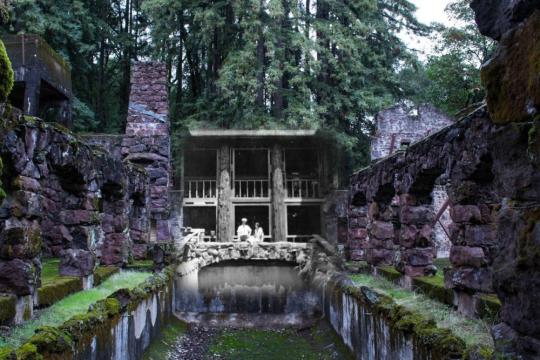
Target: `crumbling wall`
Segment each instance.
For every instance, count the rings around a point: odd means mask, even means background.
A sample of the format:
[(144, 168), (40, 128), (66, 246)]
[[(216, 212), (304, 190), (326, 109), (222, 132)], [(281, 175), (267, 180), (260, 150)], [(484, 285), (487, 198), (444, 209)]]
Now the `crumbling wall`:
[[(404, 150), (412, 144), (454, 123), (453, 119), (445, 115), (432, 106), (427, 104), (414, 107), (402, 103), (379, 112), (376, 117), (376, 134), (372, 137), (371, 148), (371, 160), (376, 161), (388, 156), (400, 150)], [(448, 234), (448, 229), (451, 223), (449, 212), (447, 208), (436, 220), (434, 227), (433, 245), (437, 253), (437, 257), (449, 257), (450, 242)], [(438, 215), (447, 198), (447, 183), (442, 179), (438, 179), (431, 193), (431, 206), (434, 213)]]
[(376, 131), (371, 143), (371, 160), (375, 161), (388, 156), (399, 150), (403, 142), (411, 144), (445, 127), (453, 124), (454, 120), (443, 114), (431, 105), (424, 104), (417, 107), (410, 107), (402, 103), (382, 111), (377, 114), (375, 119), (376, 127)]
[[(540, 358), (540, 311), (537, 302), (540, 292), (540, 264), (538, 256), (540, 247), (540, 76), (540, 2), (527, 0), (504, 0), (496, 2), (481, 0), (474, 0), (472, 4), (480, 31), (484, 34), (500, 41), (494, 56), (482, 67), (481, 78), (486, 89), (487, 106), (491, 120), (500, 126), (492, 138), (490, 146), (491, 175), (491, 182), (501, 200), (498, 204), (487, 203), (479, 208), (482, 230), (473, 232), (469, 238), (479, 242), (488, 242), (494, 238), (494, 246), (487, 249), (493, 276), (493, 287), (502, 302), (501, 323), (492, 328), (497, 348), (505, 357)], [(477, 176), (474, 183), (479, 183)]]
[(108, 265), (126, 264), (132, 252), (130, 224), (135, 224), (133, 233), (138, 232), (140, 238), (149, 231), (144, 226), (145, 209), (149, 203), (147, 177), (145, 170), (111, 157), (106, 153), (89, 147), (69, 131), (59, 126), (17, 114), (8, 107), (6, 113), (0, 115), (0, 156), (4, 165), (1, 182), (6, 195), (0, 203), (0, 293), (15, 294), (26, 317), (31, 317), (33, 298), (40, 284), (41, 254), (61, 257), (60, 274), (81, 277), (91, 284), (91, 277), (97, 262)]

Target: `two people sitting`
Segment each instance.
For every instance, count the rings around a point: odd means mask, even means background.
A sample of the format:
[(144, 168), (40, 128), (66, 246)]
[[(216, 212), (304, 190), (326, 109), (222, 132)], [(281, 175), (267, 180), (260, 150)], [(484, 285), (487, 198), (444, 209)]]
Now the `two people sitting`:
[(257, 221), (255, 224), (255, 230), (252, 236), (252, 231), (251, 227), (247, 223), (247, 218), (241, 218), (241, 224), (237, 230), (237, 234), (239, 241), (255, 241), (260, 242), (264, 241), (264, 230)]

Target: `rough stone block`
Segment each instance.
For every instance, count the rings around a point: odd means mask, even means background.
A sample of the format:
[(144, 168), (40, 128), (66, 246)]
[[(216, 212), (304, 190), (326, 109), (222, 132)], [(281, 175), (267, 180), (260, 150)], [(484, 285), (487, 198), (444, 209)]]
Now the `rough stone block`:
[(95, 255), (91, 251), (79, 249), (67, 249), (61, 252), (59, 269), (60, 275), (65, 276), (69, 276), (84, 277), (93, 274), (96, 262), (95, 259)]
[(492, 273), (490, 269), (484, 268), (460, 267), (462, 268), (458, 268), (446, 269), (445, 274), (445, 286), (449, 288), (455, 288), (463, 290), (474, 290), (487, 293), (492, 293), (493, 291)]
[(479, 247), (459, 246), (452, 246), (450, 253), (450, 260), (454, 266), (460, 267), (461, 266), (466, 266), (479, 267), (483, 266), (487, 263), (483, 249)]
[(435, 251), (431, 248), (415, 248), (413, 249), (409, 249), (404, 252), (404, 261), (408, 264), (415, 267), (422, 266), (427, 266), (433, 264), (433, 259), (435, 255)]
[(498, 40), (506, 33), (522, 21), (536, 9), (540, 9), (540, 3), (535, 0), (472, 0), (471, 6), (475, 12), (476, 22), (481, 33), (494, 39)]
[[(486, 89), (488, 109), (493, 121), (498, 124), (504, 124), (512, 122), (518, 122), (533, 118), (540, 113), (540, 79), (538, 75), (540, 71), (540, 10), (537, 10), (522, 24), (515, 30), (503, 36), (496, 54), (483, 66), (481, 74), (482, 81)], [(522, 4), (526, 1), (518, 1)], [(536, 6), (540, 9), (540, 5)]]
[(33, 295), (35, 288), (39, 287), (40, 279), (40, 273), (39, 268), (35, 266), (34, 261), (26, 261), (19, 259), (15, 259), (7, 261), (0, 261), (0, 292), (5, 293), (12, 293), (20, 296)]
[(482, 223), (482, 217), (481, 212), (479, 207), (474, 205), (453, 205), (450, 210), (451, 217), (453, 222), (458, 223)]
[(434, 215), (432, 210), (430, 206), (400, 206), (400, 219), (401, 223), (406, 224), (428, 224), (432, 223)]
[(395, 235), (394, 230), (393, 224), (388, 222), (377, 221), (373, 221), (370, 225), (370, 233), (372, 237), (383, 240), (386, 239), (393, 239)]

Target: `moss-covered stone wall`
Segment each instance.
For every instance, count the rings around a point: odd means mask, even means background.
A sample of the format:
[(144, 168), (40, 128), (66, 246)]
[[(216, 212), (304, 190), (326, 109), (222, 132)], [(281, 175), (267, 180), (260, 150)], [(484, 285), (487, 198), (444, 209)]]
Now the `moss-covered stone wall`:
[(140, 359), (145, 349), (153, 338), (157, 336), (172, 314), (174, 285), (172, 268), (167, 268), (161, 272), (155, 274), (142, 284), (132, 290), (123, 289), (114, 293), (107, 298), (98, 302), (86, 313), (75, 316), (59, 327), (43, 327), (37, 330), (36, 334), (26, 343), (17, 349), (3, 349), (0, 353), (0, 360), (52, 359), (75, 360), (108, 359), (123, 359), (127, 360)]

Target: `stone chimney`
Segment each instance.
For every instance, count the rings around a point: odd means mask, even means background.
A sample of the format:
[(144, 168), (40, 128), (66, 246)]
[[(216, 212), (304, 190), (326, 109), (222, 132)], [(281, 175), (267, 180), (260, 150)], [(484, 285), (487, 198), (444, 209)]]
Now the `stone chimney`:
[(171, 182), (170, 126), (168, 117), (167, 72), (165, 64), (154, 62), (137, 62), (132, 65), (131, 90), (125, 136), (122, 143), (122, 154), (126, 160), (144, 167), (148, 173), (150, 184), (150, 215), (152, 222), (152, 228), (151, 241), (166, 241), (170, 239), (170, 230), (169, 219), (170, 207), (169, 194)]

